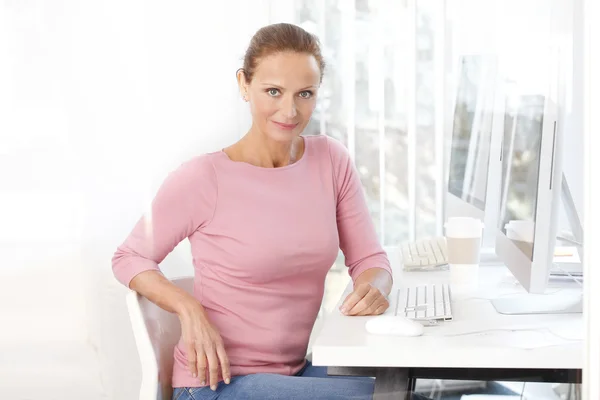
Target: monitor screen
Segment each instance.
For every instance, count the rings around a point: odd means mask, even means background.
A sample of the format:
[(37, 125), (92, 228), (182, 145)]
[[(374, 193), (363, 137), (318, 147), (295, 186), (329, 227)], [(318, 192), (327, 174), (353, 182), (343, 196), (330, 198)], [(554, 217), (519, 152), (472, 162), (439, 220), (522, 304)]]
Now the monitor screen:
[(533, 255), (536, 212), (543, 126), (544, 96), (521, 96), (517, 105), (507, 105), (503, 147), (501, 214), (499, 220), (499, 229), (533, 262)]
[(462, 58), (454, 115), (449, 170), (448, 191), (455, 196), (471, 204), (484, 212), (485, 210), (487, 183), (492, 127), (493, 110), (490, 106), (493, 102), (493, 83), (490, 79), (489, 62), (485, 57), (470, 56)]

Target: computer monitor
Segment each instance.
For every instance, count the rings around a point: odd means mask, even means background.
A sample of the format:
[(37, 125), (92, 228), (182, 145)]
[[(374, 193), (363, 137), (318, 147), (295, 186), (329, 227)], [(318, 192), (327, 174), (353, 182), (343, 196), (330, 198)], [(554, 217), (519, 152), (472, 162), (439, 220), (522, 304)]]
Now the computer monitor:
[[(558, 109), (555, 103), (545, 95), (519, 95), (509, 99), (506, 108), (505, 133), (502, 145), (502, 179), (500, 213), (496, 238), (496, 253), (527, 292), (535, 295), (545, 292), (553, 264), (559, 206), (563, 182), (562, 166), (562, 137), (558, 124)], [(572, 296), (551, 296), (503, 298), (496, 299), (492, 302), (497, 311), (504, 314), (527, 314), (581, 312), (581, 295)]]
[(469, 55), (461, 57), (459, 65), (459, 77), (454, 108), (452, 135), (450, 149), (448, 179), (445, 206), (445, 218), (458, 217), (472, 217), (480, 219), (484, 222), (483, 252), (494, 258), (495, 229), (498, 213), (498, 196), (500, 165), (500, 145), (503, 128), (504, 102), (502, 83), (497, 72), (498, 68), (496, 57), (488, 55)]

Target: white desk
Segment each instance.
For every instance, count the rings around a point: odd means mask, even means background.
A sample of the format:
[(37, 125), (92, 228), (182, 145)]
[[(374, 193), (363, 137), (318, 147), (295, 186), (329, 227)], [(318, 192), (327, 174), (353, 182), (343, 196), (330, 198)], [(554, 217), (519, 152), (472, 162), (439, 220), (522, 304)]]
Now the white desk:
[[(313, 348), (313, 364), (330, 367), (331, 375), (363, 375), (376, 376), (376, 398), (398, 398), (398, 391), (413, 390), (415, 378), (442, 378), (451, 379), (580, 382), (583, 362), (583, 314), (519, 316), (509, 316), (498, 314), (488, 299), (525, 293), (504, 266), (480, 267), (480, 286), (476, 292), (459, 294), (453, 293), (453, 321), (444, 322), (437, 326), (426, 327), (424, 335), (419, 337), (399, 337), (368, 334), (365, 329), (365, 322), (373, 317), (350, 317), (342, 315), (337, 308), (324, 318), (322, 329), (316, 338)], [(399, 287), (427, 283), (448, 282), (449, 272), (395, 272), (394, 287), (390, 296), (390, 306), (386, 314), (393, 315), (396, 308), (396, 292)], [(580, 289), (570, 285), (564, 289), (549, 288), (547, 292), (561, 294)], [(337, 306), (352, 289), (350, 284)], [(394, 397), (389, 397), (391, 392), (395, 393)]]

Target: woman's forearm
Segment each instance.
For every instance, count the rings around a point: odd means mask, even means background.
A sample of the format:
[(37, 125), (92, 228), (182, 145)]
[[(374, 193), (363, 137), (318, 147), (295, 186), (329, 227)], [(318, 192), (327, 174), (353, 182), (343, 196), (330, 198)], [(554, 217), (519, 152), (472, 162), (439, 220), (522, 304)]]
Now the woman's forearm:
[(130, 288), (145, 297), (158, 306), (167, 311), (183, 316), (189, 312), (191, 308), (203, 307), (193, 296), (183, 289), (177, 286), (163, 276), (160, 272), (151, 270), (140, 273), (131, 280), (130, 284)]

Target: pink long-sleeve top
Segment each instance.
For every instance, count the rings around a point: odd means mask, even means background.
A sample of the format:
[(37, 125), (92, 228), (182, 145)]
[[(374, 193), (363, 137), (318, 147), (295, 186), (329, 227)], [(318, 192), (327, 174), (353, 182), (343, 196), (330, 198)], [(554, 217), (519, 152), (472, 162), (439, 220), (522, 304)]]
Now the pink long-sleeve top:
[[(339, 141), (326, 136), (306, 136), (304, 155), (295, 163), (279, 168), (265, 168), (230, 160), (223, 151), (202, 155), (184, 163), (167, 177), (155, 196), (149, 213), (142, 217), (113, 257), (112, 266), (116, 278), (126, 286), (140, 272), (159, 269), (159, 264), (184, 238), (190, 241), (195, 274), (194, 294), (221, 335), (230, 361), (232, 376), (259, 373), (295, 374), (304, 364), (310, 334), (322, 301), (325, 277), (341, 248), (353, 280), (369, 268), (383, 268), (391, 273), (389, 261), (377, 238), (366, 204), (359, 177), (346, 149)], [(173, 387), (197, 387), (201, 385), (200, 378), (193, 378), (187, 367), (185, 346), (181, 339), (174, 351)]]

